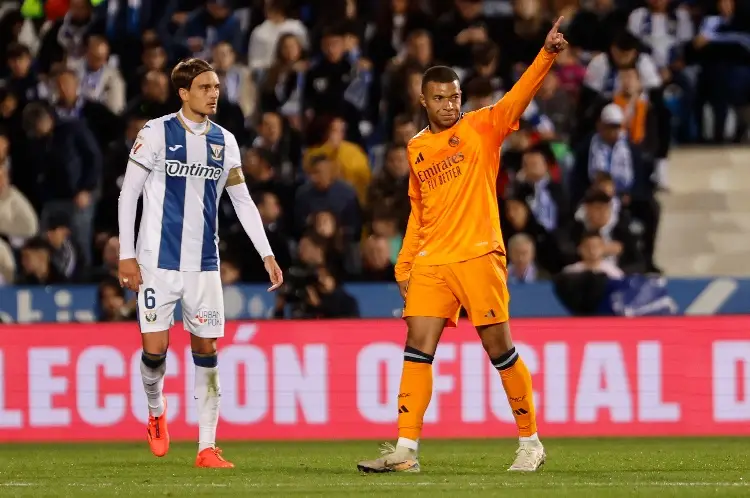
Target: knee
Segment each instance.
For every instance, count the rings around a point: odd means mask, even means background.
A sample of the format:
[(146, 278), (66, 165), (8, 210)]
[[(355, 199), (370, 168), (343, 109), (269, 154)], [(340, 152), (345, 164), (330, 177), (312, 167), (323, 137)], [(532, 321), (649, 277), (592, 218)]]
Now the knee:
[(196, 366), (207, 368), (215, 368), (218, 364), (218, 358), (216, 344), (216, 339), (194, 338), (191, 345), (193, 361)]
[(504, 324), (498, 324), (489, 326), (480, 331), (480, 335), (483, 347), (490, 358), (493, 359), (501, 357), (514, 348), (509, 332), (505, 330)]
[(143, 349), (141, 359), (142, 364), (151, 369), (159, 369), (165, 365), (167, 353), (166, 348), (162, 353), (154, 352), (150, 352)]

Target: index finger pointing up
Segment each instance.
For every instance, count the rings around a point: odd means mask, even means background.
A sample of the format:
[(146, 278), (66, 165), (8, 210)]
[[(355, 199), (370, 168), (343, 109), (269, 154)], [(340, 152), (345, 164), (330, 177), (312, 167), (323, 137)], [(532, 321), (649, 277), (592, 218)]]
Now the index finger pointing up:
[(563, 16), (560, 16), (556, 21), (551, 30), (552, 33), (557, 33), (558, 30), (564, 18)]

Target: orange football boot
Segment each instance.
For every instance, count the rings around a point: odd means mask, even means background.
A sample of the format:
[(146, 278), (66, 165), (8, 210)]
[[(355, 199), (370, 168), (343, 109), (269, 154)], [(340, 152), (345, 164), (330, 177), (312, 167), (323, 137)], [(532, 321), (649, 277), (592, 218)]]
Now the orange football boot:
[(163, 396), (164, 411), (160, 417), (154, 417), (149, 412), (149, 419), (147, 427), (147, 435), (150, 448), (153, 454), (158, 457), (162, 457), (166, 455), (169, 449), (170, 440), (167, 427), (167, 401), (165, 396)]
[(217, 447), (213, 448), (206, 448), (198, 453), (195, 464), (196, 467), (207, 468), (234, 468), (234, 464), (224, 459), (221, 455), (222, 451)]

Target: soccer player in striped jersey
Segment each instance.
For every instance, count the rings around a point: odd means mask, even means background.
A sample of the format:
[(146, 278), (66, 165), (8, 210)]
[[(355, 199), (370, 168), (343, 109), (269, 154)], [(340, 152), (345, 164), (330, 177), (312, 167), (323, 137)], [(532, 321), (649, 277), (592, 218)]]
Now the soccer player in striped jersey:
[[(152, 453), (159, 457), (166, 455), (169, 448), (166, 398), (162, 395), (170, 328), (173, 324), (176, 301), (181, 300), (183, 324), (190, 335), (195, 370), (195, 398), (198, 410), (199, 446), (195, 465), (199, 467), (230, 468), (234, 465), (224, 459), (215, 443), (221, 393), (218, 374), (216, 340), (224, 335), (224, 306), (219, 270), (217, 226), (217, 204), (225, 186), (239, 220), (264, 262), (272, 284), (268, 290), (273, 291), (282, 284), (283, 276), (268, 242), (260, 216), (245, 184), (241, 168), (241, 155), (235, 136), (207, 118), (216, 112), (219, 93), (219, 79), (210, 65), (201, 59), (188, 59), (179, 63), (172, 72), (171, 79), (183, 103), (179, 112), (149, 121), (140, 132), (131, 150), (120, 196), (118, 209), (120, 248), (119, 278), (122, 285), (138, 293), (137, 302), (143, 349), (140, 367), (149, 410), (147, 435)], [(143, 192), (143, 213), (136, 247), (134, 231), (137, 200)]]

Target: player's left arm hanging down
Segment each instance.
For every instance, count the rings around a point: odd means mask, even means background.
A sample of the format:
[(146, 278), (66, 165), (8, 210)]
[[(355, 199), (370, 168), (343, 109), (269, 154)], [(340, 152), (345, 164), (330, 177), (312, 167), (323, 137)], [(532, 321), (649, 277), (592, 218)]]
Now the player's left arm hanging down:
[(491, 109), (493, 124), (498, 127), (506, 126), (516, 129), (519, 120), (541, 86), (544, 79), (552, 67), (557, 55), (568, 47), (568, 43), (558, 30), (563, 18), (559, 17), (545, 39), (544, 46), (530, 66), (526, 70), (521, 77), (505, 95)]
[(268, 290), (270, 292), (280, 287), (283, 282), (283, 274), (276, 261), (265, 231), (262, 219), (256, 205), (252, 199), (240, 167), (235, 167), (229, 170), (226, 185), (226, 190), (231, 200), (240, 223), (264, 262), (265, 268), (269, 275), (272, 285)]

